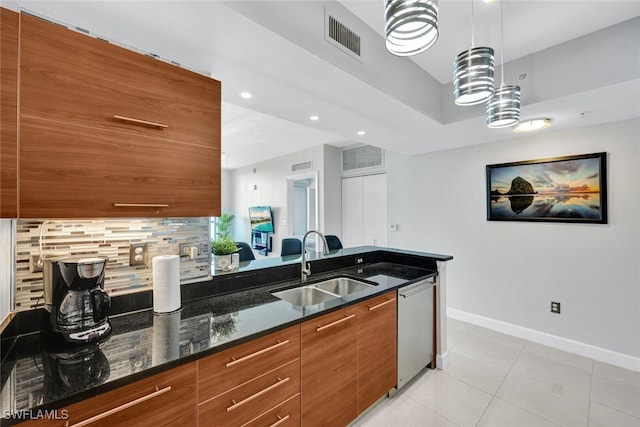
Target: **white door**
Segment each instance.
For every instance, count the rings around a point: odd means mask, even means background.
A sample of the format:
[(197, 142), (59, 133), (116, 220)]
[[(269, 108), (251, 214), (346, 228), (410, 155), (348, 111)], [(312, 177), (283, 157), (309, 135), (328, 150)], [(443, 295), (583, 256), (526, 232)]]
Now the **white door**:
[(363, 176), (363, 244), (386, 247), (387, 243), (387, 185), (386, 174)]
[(362, 246), (363, 242), (363, 229), (362, 225), (363, 203), (362, 177), (348, 178), (342, 180), (342, 234), (340, 237), (343, 247), (351, 247)]
[(342, 234), (341, 239), (344, 247), (349, 247), (369, 245), (386, 246), (387, 242), (386, 226), (387, 218), (387, 190), (385, 174), (374, 175), (346, 178), (342, 179)]

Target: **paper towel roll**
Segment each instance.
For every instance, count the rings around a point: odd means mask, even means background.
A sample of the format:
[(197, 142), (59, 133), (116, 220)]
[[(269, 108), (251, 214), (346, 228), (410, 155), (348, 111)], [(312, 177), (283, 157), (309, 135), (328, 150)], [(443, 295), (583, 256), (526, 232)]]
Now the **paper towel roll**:
[(180, 286), (180, 263), (178, 255), (164, 255), (154, 257), (152, 261), (153, 287), (153, 300), (154, 312), (161, 313), (171, 312), (179, 309), (181, 305)]

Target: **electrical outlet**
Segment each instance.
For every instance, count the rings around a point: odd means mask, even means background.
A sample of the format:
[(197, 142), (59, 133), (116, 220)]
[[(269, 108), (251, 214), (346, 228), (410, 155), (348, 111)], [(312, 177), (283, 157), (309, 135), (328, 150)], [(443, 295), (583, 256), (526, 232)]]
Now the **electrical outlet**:
[(31, 255), (29, 261), (29, 272), (31, 273), (35, 273), (42, 272), (43, 270), (43, 266), (37, 264), (40, 259), (40, 255)]
[(551, 312), (553, 313), (560, 314), (561, 312), (561, 303), (559, 302), (553, 302), (552, 300), (551, 305)]
[(130, 256), (129, 265), (134, 266), (147, 265), (148, 257), (148, 252), (147, 243), (139, 243), (135, 244), (130, 244)]
[(202, 262), (208, 260), (210, 251), (211, 251), (210, 243), (196, 242), (192, 243), (181, 243), (179, 246), (179, 254), (182, 262), (183, 261), (193, 260), (197, 262)]

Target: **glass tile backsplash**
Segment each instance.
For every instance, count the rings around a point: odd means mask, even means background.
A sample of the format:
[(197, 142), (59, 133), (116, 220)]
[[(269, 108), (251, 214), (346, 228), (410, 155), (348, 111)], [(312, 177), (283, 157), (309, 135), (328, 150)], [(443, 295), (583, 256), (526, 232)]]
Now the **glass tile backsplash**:
[[(30, 265), (33, 257), (40, 257), (40, 236), (42, 227), (42, 253), (45, 259), (61, 257), (104, 257), (108, 259), (105, 275), (105, 290), (112, 295), (152, 289), (152, 258), (159, 255), (179, 254), (181, 244), (210, 243), (210, 217), (199, 218), (154, 218), (83, 220), (18, 220), (16, 230), (16, 275), (15, 310), (27, 310), (43, 304), (43, 272), (32, 272)], [(203, 279), (211, 275), (210, 255), (204, 259), (198, 258), (193, 260), (186, 256), (181, 257), (180, 268), (181, 283)], [(130, 245), (146, 243), (148, 252), (147, 261), (144, 265), (130, 266)]]

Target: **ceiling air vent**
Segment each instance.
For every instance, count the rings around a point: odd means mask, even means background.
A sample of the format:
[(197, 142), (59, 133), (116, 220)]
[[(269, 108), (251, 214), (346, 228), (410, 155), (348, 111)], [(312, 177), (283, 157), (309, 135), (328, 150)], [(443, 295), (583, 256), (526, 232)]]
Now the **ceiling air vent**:
[(342, 151), (342, 157), (343, 171), (352, 171), (369, 168), (380, 167), (384, 166), (384, 158), (382, 148), (366, 145), (350, 149), (346, 149)]
[(307, 161), (307, 162), (300, 163), (292, 165), (291, 170), (295, 172), (296, 171), (307, 169), (311, 169), (312, 167), (312, 163), (311, 161)]
[(360, 60), (361, 50), (361, 38), (359, 35), (325, 11), (325, 39), (332, 44), (356, 59)]

